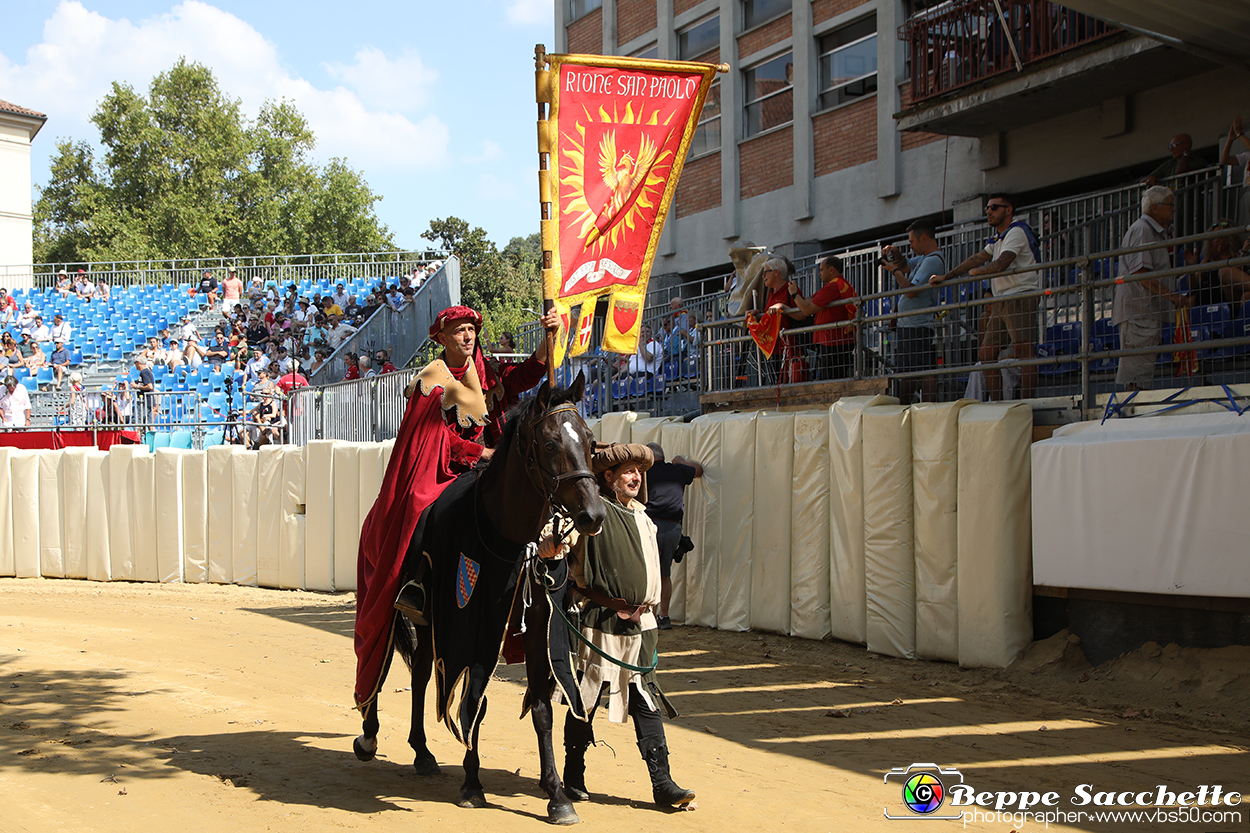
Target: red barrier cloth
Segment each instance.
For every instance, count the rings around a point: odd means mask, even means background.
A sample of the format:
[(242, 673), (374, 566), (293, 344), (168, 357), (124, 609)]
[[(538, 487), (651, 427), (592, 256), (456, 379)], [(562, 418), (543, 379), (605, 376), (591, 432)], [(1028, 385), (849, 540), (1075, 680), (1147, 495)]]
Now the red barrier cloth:
[(63, 430), (61, 431), (12, 431), (0, 432), (0, 446), (37, 450), (40, 449), (53, 450), (69, 447), (95, 447), (101, 450), (107, 450), (112, 444), (137, 444), (140, 440), (137, 432), (120, 430), (102, 430), (94, 433), (88, 430)]

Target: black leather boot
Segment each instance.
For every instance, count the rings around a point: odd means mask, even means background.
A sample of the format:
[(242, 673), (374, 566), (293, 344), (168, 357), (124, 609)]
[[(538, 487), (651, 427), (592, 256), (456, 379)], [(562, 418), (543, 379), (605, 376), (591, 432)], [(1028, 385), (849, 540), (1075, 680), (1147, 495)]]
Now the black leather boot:
[(663, 735), (653, 735), (641, 739), (638, 744), (642, 756), (647, 765), (653, 789), (653, 799), (658, 806), (667, 807), (683, 807), (695, 799), (695, 793), (680, 787), (671, 780), (666, 743)]
[(587, 801), (590, 797), (585, 782), (585, 754), (587, 749), (594, 741), (593, 728), (590, 723), (579, 720), (570, 713), (566, 715), (564, 731), (565, 764), (563, 778), (563, 787), (566, 796), (573, 802)]

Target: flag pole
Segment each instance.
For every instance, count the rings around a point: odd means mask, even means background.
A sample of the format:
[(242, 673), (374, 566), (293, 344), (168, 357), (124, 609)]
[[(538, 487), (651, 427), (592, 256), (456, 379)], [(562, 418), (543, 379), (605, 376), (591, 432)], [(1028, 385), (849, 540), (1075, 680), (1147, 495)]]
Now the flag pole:
[[(553, 256), (552, 198), (550, 178), (550, 166), (551, 148), (548, 119), (551, 100), (550, 74), (544, 44), (536, 44), (535, 49), (535, 75), (537, 110), (537, 133), (539, 164), (540, 218), (540, 231), (542, 255), (541, 273), (543, 290), (543, 314), (550, 312), (554, 305), (551, 289), (552, 284)], [(556, 330), (547, 327), (544, 334), (547, 356), (547, 380), (550, 388), (555, 388), (555, 352)]]

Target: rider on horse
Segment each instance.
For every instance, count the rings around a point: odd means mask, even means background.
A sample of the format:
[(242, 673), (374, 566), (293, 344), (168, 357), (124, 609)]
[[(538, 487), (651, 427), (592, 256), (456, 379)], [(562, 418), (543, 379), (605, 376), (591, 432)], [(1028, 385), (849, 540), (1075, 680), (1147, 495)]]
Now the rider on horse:
[(603, 686), (608, 687), (608, 720), (623, 724), (627, 714), (633, 719), (640, 751), (648, 766), (655, 804), (665, 807), (683, 807), (695, 799), (695, 792), (679, 787), (670, 777), (665, 733), (660, 708), (673, 717), (677, 714), (659, 687), (654, 670), (658, 632), (655, 611), (661, 599), (660, 561), (655, 526), (645, 512), (645, 473), (653, 463), (652, 452), (646, 445), (618, 443), (599, 447), (592, 459), (592, 467), (608, 513), (599, 534), (590, 537), (572, 533), (567, 544), (558, 546), (550, 537), (541, 542), (538, 553), (545, 558), (567, 554), (574, 601), (578, 602), (581, 639), (578, 661), (581, 700), (588, 710), (585, 722), (568, 712), (563, 736), (565, 748), (564, 792), (574, 802), (590, 798), (585, 783), (585, 751), (595, 741), (591, 723)]
[[(363, 711), (376, 696), (392, 649), (392, 632), (396, 607), (420, 622), (426, 598), (419, 580), (408, 584), (399, 600), (401, 568), (420, 516), (454, 478), (489, 458), (501, 434), (504, 413), (523, 393), (538, 384), (546, 373), (547, 349), (545, 339), (526, 361), (518, 365), (501, 365), (485, 357), (478, 340), (483, 316), (468, 306), (453, 306), (442, 311), (430, 328), (430, 338), (445, 350), (416, 376), (405, 392), (409, 400), (378, 497), (363, 524), (359, 548), (355, 648), (357, 656), (355, 703)], [(539, 319), (545, 328), (559, 327), (559, 315), (553, 310)]]

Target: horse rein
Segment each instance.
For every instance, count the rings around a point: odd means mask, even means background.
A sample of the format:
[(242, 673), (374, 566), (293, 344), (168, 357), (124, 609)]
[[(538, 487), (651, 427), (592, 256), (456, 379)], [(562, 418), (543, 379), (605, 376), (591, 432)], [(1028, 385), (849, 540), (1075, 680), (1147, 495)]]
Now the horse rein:
[(526, 470), (535, 486), (544, 496), (546, 503), (550, 506), (561, 483), (568, 480), (588, 478), (594, 481), (595, 477), (592, 471), (582, 468), (557, 474), (551, 472), (542, 465), (538, 458), (538, 442), (533, 433), (534, 429), (548, 418), (562, 412), (570, 412), (580, 414), (574, 405), (564, 404), (548, 410), (530, 422), (528, 428), (530, 435), (524, 460)]

